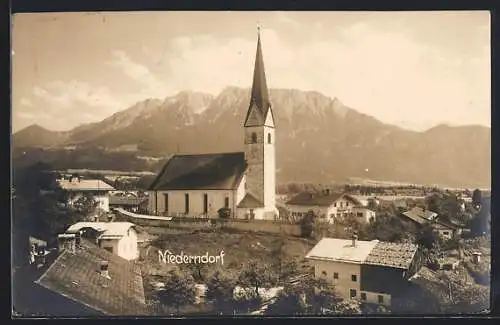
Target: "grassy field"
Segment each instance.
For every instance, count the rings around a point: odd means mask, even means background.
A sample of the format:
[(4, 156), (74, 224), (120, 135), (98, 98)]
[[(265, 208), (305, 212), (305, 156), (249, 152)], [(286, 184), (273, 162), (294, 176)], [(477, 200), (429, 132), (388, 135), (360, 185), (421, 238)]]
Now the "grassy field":
[[(182, 265), (160, 263), (158, 251), (168, 250), (175, 254), (200, 255), (207, 254), (217, 256), (223, 249), (224, 253), (224, 264), (207, 264), (204, 273), (208, 278), (215, 270), (220, 269), (237, 276), (242, 268), (242, 264), (251, 260), (255, 260), (265, 265), (271, 265), (276, 258), (272, 251), (280, 237), (274, 234), (219, 231), (200, 231), (192, 232), (173, 229), (154, 227), (140, 227), (140, 238), (144, 241), (141, 245), (141, 257), (139, 261), (142, 267), (146, 297), (152, 299), (154, 295), (154, 286), (156, 282), (161, 282), (171, 269), (178, 268), (184, 272), (190, 272), (189, 266)], [(314, 246), (315, 241), (292, 237), (285, 237), (284, 254), (287, 260), (295, 260), (299, 262), (299, 272), (310, 272), (310, 266), (304, 259), (305, 254)]]

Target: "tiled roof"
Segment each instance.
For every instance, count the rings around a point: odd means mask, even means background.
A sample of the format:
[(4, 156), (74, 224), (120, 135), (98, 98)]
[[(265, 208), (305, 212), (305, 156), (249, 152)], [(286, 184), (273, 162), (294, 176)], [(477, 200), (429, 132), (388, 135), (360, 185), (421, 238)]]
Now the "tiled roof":
[(437, 215), (437, 213), (417, 207), (414, 207), (412, 210), (404, 212), (403, 215), (404, 215), (410, 219), (420, 224), (423, 224), (433, 220)]
[[(148, 315), (146, 306), (141, 272), (138, 266), (117, 256), (82, 239), (80, 248), (73, 253), (65, 250), (59, 256), (36, 282), (40, 285), (50, 290), (108, 315), (121, 316)], [(101, 261), (108, 261), (108, 270), (110, 278), (106, 278), (100, 274), (100, 265)]]
[(68, 191), (110, 191), (114, 190), (114, 188), (101, 180), (93, 179), (82, 179), (79, 181), (76, 177), (72, 181), (66, 180), (58, 180), (59, 185), (64, 189)]
[(29, 241), (31, 245), (36, 245), (34, 244), (41, 246), (47, 246), (47, 242), (43, 240), (30, 236), (29, 239)]
[(402, 269), (408, 269), (412, 261), (417, 250), (417, 246), (412, 244), (404, 244), (384, 242), (379, 242), (378, 240), (366, 241), (356, 240), (356, 246), (352, 246), (352, 240), (329, 238), (322, 238), (305, 257), (312, 259), (326, 260), (359, 264), (376, 265)]
[(286, 204), (291, 205), (316, 206), (329, 206), (341, 198), (344, 198), (350, 201), (356, 205), (361, 205), (361, 202), (355, 198), (351, 196), (347, 195), (343, 193), (332, 193), (327, 195), (323, 194), (316, 194), (304, 192), (297, 195), (288, 201), (287, 200)]
[(244, 152), (239, 152), (235, 153), (204, 154), (200, 155), (177, 155), (172, 157), (167, 163), (151, 185), (150, 190), (173, 190), (220, 189), (232, 189), (237, 188), (242, 178), (246, 168), (246, 165)]
[(417, 246), (413, 244), (405, 243), (378, 242), (373, 248), (366, 258), (364, 264), (385, 266), (390, 267), (404, 269), (408, 269), (412, 261), (417, 250)]
[(259, 208), (264, 206), (264, 204), (258, 200), (255, 196), (250, 193), (246, 193), (245, 197), (241, 200), (237, 207), (240, 208)]
[(356, 240), (356, 247), (352, 246), (352, 240), (339, 239), (333, 238), (325, 238), (321, 239), (307, 254), (305, 258), (326, 260), (362, 264), (366, 258), (378, 242), (375, 241), (364, 241)]
[(147, 199), (145, 198), (132, 197), (120, 196), (113, 195), (109, 197), (109, 204), (112, 205), (120, 205), (133, 206), (137, 206), (139, 205)]
[(87, 228), (91, 228), (96, 230), (102, 233), (100, 237), (118, 237), (125, 236), (130, 228), (136, 226), (132, 223), (128, 222), (79, 222), (74, 224), (67, 229), (66, 233), (75, 233), (82, 229)]

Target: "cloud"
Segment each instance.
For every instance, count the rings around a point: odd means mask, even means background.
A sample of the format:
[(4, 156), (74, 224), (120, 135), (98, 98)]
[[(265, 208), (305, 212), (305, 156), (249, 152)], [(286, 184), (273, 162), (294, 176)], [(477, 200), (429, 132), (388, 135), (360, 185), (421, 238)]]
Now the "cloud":
[[(132, 96), (138, 99), (144, 99), (148, 97), (163, 97), (171, 90), (171, 86), (166, 81), (159, 78), (145, 65), (135, 61), (125, 52), (121, 50), (114, 50), (112, 53), (113, 60), (107, 62), (109, 65), (118, 69), (124, 74), (139, 84), (139, 89)], [(147, 57), (151, 58), (155, 54), (147, 47), (143, 46), (141, 49), (142, 53)]]
[(80, 124), (94, 122), (101, 120), (121, 109), (125, 109), (124, 103), (113, 96), (107, 87), (94, 87), (88, 83), (74, 79), (67, 82), (57, 80), (44, 85), (34, 86), (32, 94), (33, 96), (31, 100), (24, 98), (20, 99), (20, 107), (13, 107), (17, 117), (22, 120), (20, 124), (27, 125), (34, 123), (50, 126), (49, 129), (60, 130), (66, 130)]
[[(333, 97), (337, 97), (351, 107), (390, 123), (403, 123), (408, 127), (421, 130), (433, 126), (432, 122), (422, 120), (423, 116), (430, 115), (435, 124), (444, 119), (451, 124), (464, 124), (474, 119), (467, 120), (471, 110), (488, 111), (489, 103), (485, 91), (490, 78), (485, 75), (489, 69), (484, 56), (471, 60), (459, 57), (453, 58), (436, 48), (418, 43), (402, 32), (378, 30), (367, 24), (358, 23), (340, 30), (340, 36), (332, 41), (326, 34), (319, 38), (312, 38), (301, 46), (289, 44), (273, 29), (263, 29), (262, 34), (263, 51), (269, 86), (277, 88), (294, 88), (319, 91)], [(175, 81), (176, 87), (170, 87), (171, 90), (189, 89), (217, 93), (227, 85), (250, 87), (255, 53), (255, 40), (239, 38), (221, 39), (205, 35), (201, 38), (196, 36), (175, 38), (171, 42), (168, 54), (161, 58), (166, 62), (167, 70), (157, 72), (167, 80)], [(473, 123), (488, 124), (489, 117), (486, 113), (475, 119)], [(322, 27), (318, 25), (315, 29), (321, 33)]]

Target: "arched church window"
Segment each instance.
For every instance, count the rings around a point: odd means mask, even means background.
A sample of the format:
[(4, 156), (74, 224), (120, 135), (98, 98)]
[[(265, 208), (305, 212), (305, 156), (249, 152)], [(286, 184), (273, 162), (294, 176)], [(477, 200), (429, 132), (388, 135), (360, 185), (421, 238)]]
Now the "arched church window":
[(257, 143), (257, 135), (254, 131), (251, 136), (251, 139), (252, 143)]
[(268, 133), (267, 141), (270, 145), (271, 141), (271, 135), (272, 134)]

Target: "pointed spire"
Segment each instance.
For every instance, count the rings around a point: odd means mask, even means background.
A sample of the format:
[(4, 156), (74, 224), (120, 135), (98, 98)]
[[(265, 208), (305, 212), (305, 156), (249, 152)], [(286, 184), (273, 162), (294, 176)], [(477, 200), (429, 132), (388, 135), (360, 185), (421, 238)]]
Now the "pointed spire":
[(260, 36), (260, 25), (257, 26), (258, 37), (256, 54), (254, 70), (253, 81), (251, 93), (250, 105), (245, 124), (246, 126), (248, 123), (248, 118), (253, 106), (254, 110), (256, 107), (260, 117), (262, 123), (264, 123), (264, 119), (266, 118), (270, 105), (264, 65), (262, 52), (262, 48)]

